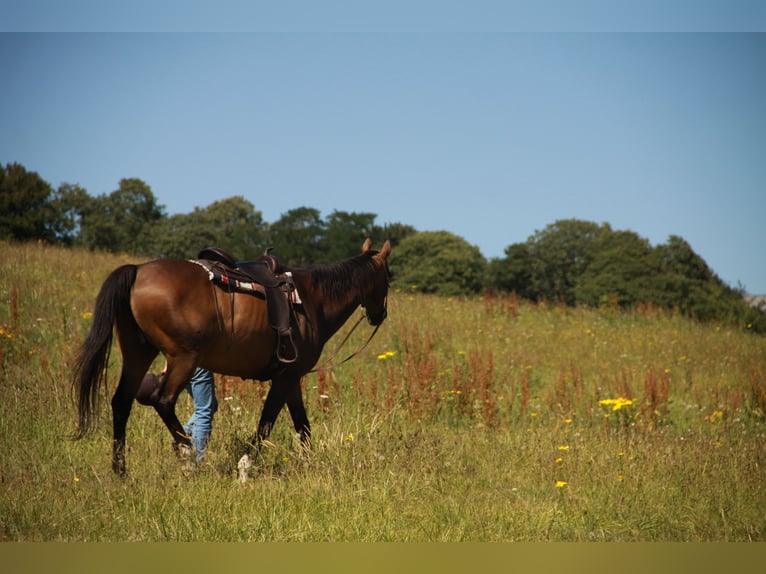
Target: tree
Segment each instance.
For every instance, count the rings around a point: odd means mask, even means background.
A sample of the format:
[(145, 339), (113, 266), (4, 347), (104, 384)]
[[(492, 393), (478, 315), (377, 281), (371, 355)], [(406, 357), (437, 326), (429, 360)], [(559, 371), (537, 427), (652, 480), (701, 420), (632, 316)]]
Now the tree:
[(51, 218), (49, 203), (52, 190), (50, 185), (35, 172), (27, 171), (21, 164), (13, 163), (0, 168), (0, 239), (31, 240), (41, 239), (49, 241), (53, 238), (46, 224)]
[(640, 302), (650, 302), (702, 320), (712, 319), (739, 323), (756, 332), (766, 331), (766, 313), (747, 307), (742, 291), (729, 287), (715, 274), (684, 239), (672, 235), (666, 243), (653, 248), (648, 241), (631, 231), (613, 231), (609, 225), (575, 220), (558, 221), (533, 235), (524, 244), (514, 244), (506, 248), (506, 258), (493, 260), (488, 264), (487, 288), (516, 292), (523, 297), (533, 299), (559, 299), (570, 305), (600, 305), (607, 301), (614, 301), (624, 308)]
[(473, 294), (481, 291), (486, 262), (479, 249), (458, 236), (446, 231), (429, 231), (412, 234), (403, 239), (397, 248), (396, 257), (391, 259), (391, 268), (393, 275), (393, 285), (400, 289), (447, 295)]
[(372, 238), (375, 245), (380, 244), (387, 239), (391, 242), (392, 247), (396, 248), (403, 239), (418, 232), (413, 226), (400, 223), (387, 223), (381, 226), (374, 225), (372, 231)]
[(657, 298), (660, 304), (666, 307), (678, 309), (685, 314), (694, 316), (700, 319), (722, 318), (733, 313), (740, 313), (735, 309), (744, 303), (742, 293), (730, 288), (716, 275), (712, 272), (706, 263), (682, 237), (671, 235), (666, 243), (655, 248), (654, 255), (658, 271), (655, 281), (657, 288)]
[(578, 279), (574, 289), (576, 303), (594, 306), (601, 305), (608, 297), (615, 297), (618, 304), (624, 307), (640, 302), (655, 301), (657, 295), (653, 285), (657, 271), (652, 258), (652, 249), (648, 241), (631, 231), (605, 231), (595, 239), (591, 248), (592, 258)]
[(486, 288), (495, 291), (515, 292), (518, 296), (530, 299), (535, 299), (535, 294), (532, 290), (531, 257), (527, 244), (512, 244), (505, 249), (505, 258), (493, 258), (488, 264), (487, 269)]
[(296, 267), (300, 267), (322, 261), (322, 245), (325, 229), (325, 224), (321, 219), (319, 211), (313, 208), (302, 207), (290, 210), (281, 216), (279, 220), (270, 225), (268, 237), (269, 245), (273, 246), (274, 252), (284, 264)]
[(164, 218), (164, 207), (158, 204), (149, 186), (139, 179), (132, 178), (120, 180), (118, 189), (107, 195), (99, 195), (85, 207), (81, 217), (81, 232), (83, 244), (92, 249), (101, 249), (113, 252), (125, 252), (133, 254), (147, 254), (151, 252), (154, 242), (152, 228)]
[(253, 204), (242, 196), (234, 196), (211, 204), (203, 211), (201, 219), (202, 229), (214, 236), (213, 244), (222, 247), (243, 260), (254, 259), (261, 255), (264, 249), (267, 236), (267, 227), (263, 220), (262, 213), (256, 210)]
[(571, 219), (558, 221), (549, 225), (542, 231), (538, 231), (527, 241), (530, 269), (530, 292), (537, 299), (562, 300), (569, 305), (574, 305), (576, 301), (575, 287), (594, 256), (594, 245), (597, 239), (604, 234), (612, 232), (610, 226), (605, 223), (601, 225), (592, 222)]
[(50, 206), (53, 215), (48, 227), (51, 234), (56, 242), (69, 246), (76, 245), (80, 242), (82, 215), (87, 212), (92, 199), (85, 189), (77, 185), (62, 183), (54, 193), (50, 202)]
[(335, 210), (326, 218), (324, 226), (324, 235), (320, 243), (322, 247), (322, 254), (328, 263), (348, 258), (358, 254), (365, 239), (372, 236), (376, 214), (370, 213), (351, 213)]
[(79, 243), (92, 250), (119, 251), (121, 246), (121, 239), (117, 229), (112, 220), (112, 213), (110, 208), (109, 195), (101, 194), (92, 198), (89, 204), (83, 207), (80, 220), (80, 232)]
[(120, 180), (118, 189), (109, 196), (109, 211), (118, 230), (118, 235), (120, 242), (117, 250), (135, 254), (147, 254), (151, 248), (151, 227), (158, 223), (164, 216), (164, 206), (158, 204), (150, 186), (136, 178)]
[(200, 211), (198, 207), (192, 214), (174, 214), (161, 220), (154, 228), (152, 232), (153, 245), (151, 251), (148, 255), (159, 258), (172, 258), (183, 259), (194, 258), (201, 249), (208, 246), (212, 246), (217, 242), (216, 237), (211, 230), (204, 229), (200, 222)]
[(213, 203), (204, 208), (196, 207), (191, 214), (176, 214), (163, 220), (158, 226), (154, 238), (153, 256), (181, 258), (194, 258), (204, 247), (217, 246), (227, 251), (234, 257), (240, 260), (256, 259), (266, 247), (267, 226), (264, 222), (261, 212), (256, 210), (251, 202), (241, 196), (233, 196)]

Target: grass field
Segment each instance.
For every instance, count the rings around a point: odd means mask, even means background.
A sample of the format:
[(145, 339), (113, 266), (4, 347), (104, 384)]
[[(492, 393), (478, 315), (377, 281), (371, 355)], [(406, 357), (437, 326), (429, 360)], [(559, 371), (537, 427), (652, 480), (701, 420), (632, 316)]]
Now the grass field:
[[(630, 313), (529, 304), (510, 297), (449, 299), (404, 292), (391, 292), (388, 319), (364, 353), (332, 372), (306, 377), (304, 393), (313, 427), (313, 453), (301, 453), (286, 412), (280, 415), (253, 481), (240, 485), (234, 473), (240, 442), (253, 432), (268, 385), (220, 377), (217, 384), (220, 406), (206, 464), (190, 475), (184, 474), (171, 449), (169, 435), (154, 411), (136, 404), (128, 426), (128, 478), (119, 480), (111, 472), (111, 416), (107, 405), (119, 374), (120, 356), (115, 351), (96, 433), (82, 441), (71, 441), (76, 419), (70, 384), (72, 359), (90, 324), (96, 292), (109, 271), (129, 258), (28, 244), (0, 244), (0, 540), (17, 541), (765, 541), (766, 535), (766, 339), (723, 324), (700, 324), (647, 306)], [(182, 420), (190, 413), (190, 400), (183, 394), (177, 409)], [(358, 347), (369, 333), (354, 334), (347, 349)]]

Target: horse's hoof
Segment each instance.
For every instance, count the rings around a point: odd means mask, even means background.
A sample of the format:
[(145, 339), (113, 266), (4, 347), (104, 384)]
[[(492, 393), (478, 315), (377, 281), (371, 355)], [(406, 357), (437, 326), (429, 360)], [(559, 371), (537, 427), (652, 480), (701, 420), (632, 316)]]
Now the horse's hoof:
[(245, 453), (240, 459), (237, 464), (238, 474), (238, 480), (243, 484), (249, 481), (249, 470), (253, 465), (252, 461), (249, 455)]
[(197, 470), (197, 465), (195, 460), (193, 448), (189, 445), (181, 443), (174, 443), (174, 447), (177, 457), (180, 462), (182, 474), (187, 475)]

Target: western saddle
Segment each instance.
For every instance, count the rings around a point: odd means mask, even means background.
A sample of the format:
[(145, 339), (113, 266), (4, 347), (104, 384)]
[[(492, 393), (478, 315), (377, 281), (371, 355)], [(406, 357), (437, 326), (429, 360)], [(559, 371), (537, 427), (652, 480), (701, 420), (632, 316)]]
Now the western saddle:
[(259, 258), (249, 261), (238, 261), (226, 251), (218, 247), (207, 247), (199, 252), (198, 258), (222, 265), (218, 270), (222, 278), (219, 283), (230, 287), (239, 283), (255, 282), (264, 288), (269, 324), (277, 332), (278, 338), (276, 357), (279, 363), (291, 363), (296, 361), (298, 357), (297, 348), (293, 339), (291, 323), (293, 303), (297, 299), (295, 286), (290, 272), (284, 269), (277, 258), (270, 253), (271, 248), (267, 248)]

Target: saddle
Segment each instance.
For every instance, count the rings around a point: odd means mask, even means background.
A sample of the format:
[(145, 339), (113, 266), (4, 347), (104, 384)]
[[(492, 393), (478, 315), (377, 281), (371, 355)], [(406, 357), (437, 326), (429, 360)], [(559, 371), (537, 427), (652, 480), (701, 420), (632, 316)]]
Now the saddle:
[(279, 363), (291, 363), (296, 361), (298, 357), (297, 348), (293, 339), (291, 323), (293, 303), (301, 303), (290, 273), (282, 267), (276, 256), (270, 254), (270, 247), (258, 259), (249, 261), (238, 261), (226, 251), (218, 247), (207, 247), (199, 252), (198, 259), (203, 259), (224, 266), (216, 273), (210, 269), (210, 278), (223, 286), (236, 290), (253, 293), (252, 282), (263, 287), (267, 308), (269, 324), (277, 332), (278, 338), (276, 357)]

